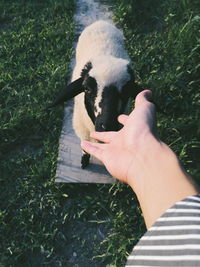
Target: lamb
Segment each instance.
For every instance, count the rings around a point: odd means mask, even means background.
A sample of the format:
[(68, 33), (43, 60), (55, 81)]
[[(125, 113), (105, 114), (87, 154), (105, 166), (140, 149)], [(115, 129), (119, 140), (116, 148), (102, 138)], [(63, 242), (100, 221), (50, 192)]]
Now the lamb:
[[(100, 20), (95, 22), (84, 29), (79, 38), (76, 49), (76, 64), (72, 76), (72, 81), (61, 93), (53, 103), (48, 107), (52, 107), (65, 101), (75, 97), (73, 120), (73, 127), (78, 137), (82, 140), (91, 140), (90, 135), (91, 131), (114, 131), (119, 130), (120, 126), (117, 120), (118, 115), (124, 113), (127, 104), (130, 97), (134, 99), (140, 90), (135, 81), (134, 72), (131, 66), (129, 57), (125, 49), (123, 33), (113, 25), (105, 21)], [(89, 164), (90, 155), (83, 151), (81, 163), (83, 169)]]

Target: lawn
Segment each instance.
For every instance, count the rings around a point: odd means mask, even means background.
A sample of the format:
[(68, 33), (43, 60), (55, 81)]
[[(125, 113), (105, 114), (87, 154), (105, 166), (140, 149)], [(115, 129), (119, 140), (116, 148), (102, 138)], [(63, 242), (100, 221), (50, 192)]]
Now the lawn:
[(146, 89), (150, 89), (153, 91), (155, 100), (165, 111), (167, 115), (158, 114), (158, 126), (161, 139), (165, 141), (178, 155), (188, 172), (200, 183), (200, 165), (199, 161), (200, 147), (200, 126), (199, 122), (200, 112), (200, 66), (199, 61), (200, 47), (199, 28), (200, 24), (199, 7), (199, 0), (166, 1), (152, 0), (147, 1), (125, 0), (113, 1), (115, 13), (115, 21), (124, 31), (126, 38), (129, 54), (135, 67), (138, 82)]
[[(129, 252), (145, 230), (143, 219), (134, 195), (129, 187), (121, 184), (109, 185), (74, 185), (54, 183), (59, 138), (62, 125), (63, 107), (59, 107), (48, 113), (44, 112), (44, 108), (53, 98), (55, 94), (65, 86), (70, 77), (69, 64), (74, 52), (72, 44), (75, 39), (73, 17), (75, 6), (74, 2), (69, 0), (46, 1), (32, 0), (0, 0), (0, 7), (0, 181), (1, 185), (0, 206), (0, 267), (15, 266), (39, 266), (122, 267)], [(158, 114), (158, 127), (161, 138), (177, 153), (188, 172), (200, 183), (199, 172), (200, 138), (199, 111), (200, 113), (199, 66), (200, 43), (198, 38), (200, 22), (198, 0), (163, 1), (109, 0), (115, 15), (115, 22), (124, 30), (128, 51), (136, 71), (137, 81), (145, 88), (153, 90), (155, 99), (168, 115)]]

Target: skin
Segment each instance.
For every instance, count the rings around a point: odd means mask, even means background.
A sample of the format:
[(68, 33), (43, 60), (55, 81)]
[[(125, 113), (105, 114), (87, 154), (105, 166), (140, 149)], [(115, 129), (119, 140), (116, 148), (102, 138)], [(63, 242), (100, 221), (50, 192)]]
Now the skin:
[(197, 194), (198, 191), (192, 180), (181, 166), (179, 161), (174, 152), (164, 143), (159, 139), (156, 133), (155, 105), (150, 102), (152, 95), (150, 90), (144, 90), (136, 97), (135, 108), (129, 116), (123, 115), (118, 116), (118, 121), (124, 126), (119, 132), (95, 132), (91, 133), (91, 137), (104, 143), (94, 143), (86, 141), (82, 141), (81, 146), (85, 151), (99, 159), (105, 166), (112, 176), (130, 185), (135, 193), (139, 201), (144, 217), (147, 228), (151, 227), (156, 220), (169, 208), (177, 202), (189, 196)]

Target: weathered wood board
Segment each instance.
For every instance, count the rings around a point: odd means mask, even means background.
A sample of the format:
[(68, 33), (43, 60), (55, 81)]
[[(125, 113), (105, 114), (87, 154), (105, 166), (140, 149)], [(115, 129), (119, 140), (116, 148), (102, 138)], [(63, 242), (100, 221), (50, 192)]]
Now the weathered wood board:
[[(115, 179), (111, 177), (103, 165), (97, 160), (91, 157), (90, 161), (90, 165), (85, 169), (81, 169), (81, 153), (80, 141), (78, 137), (76, 136), (72, 127), (73, 101), (68, 101), (66, 105), (64, 112), (64, 117), (63, 126), (60, 138), (59, 145), (59, 150), (58, 155), (56, 177), (55, 182), (74, 183), (112, 183), (116, 181)], [(75, 14), (74, 19), (77, 25), (77, 32), (78, 34), (87, 26), (97, 20), (102, 19), (106, 20), (112, 23), (112, 12), (109, 11), (109, 7), (97, 1), (91, 0), (77, 0), (77, 10)], [(71, 62), (71, 69), (73, 69), (75, 62), (75, 57)], [(73, 45), (76, 47), (76, 44)]]
[(105, 168), (99, 161), (92, 157), (91, 156), (90, 164), (87, 168), (83, 169), (81, 167), (81, 153), (82, 155), (80, 144), (80, 139), (76, 136), (72, 127), (73, 102), (74, 101), (69, 101), (65, 108), (65, 112), (64, 117), (63, 126), (60, 139), (59, 150), (57, 164), (56, 178), (55, 182), (74, 183), (112, 183), (116, 180), (112, 178)]

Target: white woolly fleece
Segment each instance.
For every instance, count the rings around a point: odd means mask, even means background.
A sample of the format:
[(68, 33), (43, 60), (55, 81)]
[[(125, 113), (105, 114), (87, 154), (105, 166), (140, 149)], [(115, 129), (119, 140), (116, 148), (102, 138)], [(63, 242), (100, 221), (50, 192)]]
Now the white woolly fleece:
[[(76, 50), (76, 65), (73, 72), (72, 81), (80, 78), (81, 71), (88, 62), (92, 62), (92, 68), (88, 74), (95, 79), (98, 87), (98, 93), (95, 101), (95, 105), (97, 109), (96, 115), (101, 112), (101, 108), (99, 106), (102, 96), (103, 88), (110, 85), (116, 86), (119, 90), (130, 78), (127, 67), (129, 63), (129, 58), (125, 50), (123, 33), (113, 25), (105, 21), (100, 20), (92, 24), (83, 30), (79, 38)], [(83, 140), (90, 140), (90, 132), (94, 130), (94, 126), (86, 110), (84, 102), (84, 92), (75, 97), (74, 113), (73, 118), (73, 127), (77, 135)]]
[(121, 58), (116, 58), (112, 56), (105, 56), (101, 57), (95, 58), (91, 60), (92, 66), (93, 66), (89, 73), (91, 77), (95, 78), (96, 82), (97, 82), (98, 88), (102, 88), (106, 86), (113, 85), (114, 85), (120, 90), (123, 85), (128, 81), (130, 80), (130, 75), (127, 68), (129, 63), (129, 61)]
[(122, 32), (113, 25), (105, 21), (100, 20), (92, 24), (85, 29), (82, 33), (79, 38), (78, 43), (76, 50), (76, 58), (78, 62), (84, 58), (86, 62), (95, 57), (106, 55), (108, 55), (120, 58), (129, 59), (124, 47), (124, 38)]
[(80, 36), (78, 42), (76, 49), (76, 66), (73, 73), (72, 81), (78, 79), (80, 76), (81, 71), (86, 63), (90, 61), (92, 62), (96, 61), (104, 56), (105, 57), (112, 57), (130, 60), (127, 53), (125, 49), (123, 33), (113, 25), (105, 21), (100, 20), (85, 28), (85, 29)]

